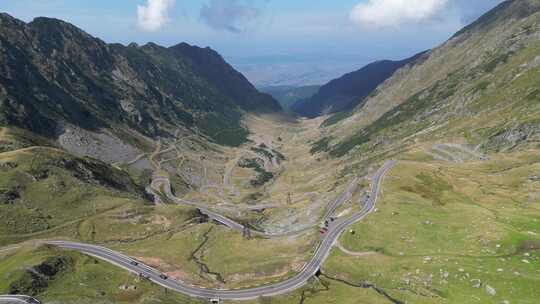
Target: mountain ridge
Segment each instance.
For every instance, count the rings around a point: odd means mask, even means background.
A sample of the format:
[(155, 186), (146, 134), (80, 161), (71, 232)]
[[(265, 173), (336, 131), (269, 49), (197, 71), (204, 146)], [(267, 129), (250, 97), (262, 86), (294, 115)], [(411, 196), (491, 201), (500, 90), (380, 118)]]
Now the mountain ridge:
[[(501, 136), (516, 139), (504, 144), (500, 141), (496, 149), (506, 149), (525, 141), (518, 138), (533, 137), (537, 127), (522, 127), (535, 114), (533, 106), (527, 113), (523, 107), (537, 98), (530, 92), (517, 92), (511, 87), (535, 75), (538, 59), (535, 51), (538, 40), (540, 2), (533, 0), (521, 1), (506, 1), (431, 51), (422, 63), (411, 67), (404, 67), (377, 88), (377, 94), (368, 97), (364, 105), (355, 109), (348, 116), (335, 118), (330, 129), (332, 135), (324, 140), (327, 144), (332, 137), (335, 145), (329, 149), (334, 156), (343, 156), (354, 151), (367, 149), (408, 139), (411, 145), (422, 133), (424, 138), (434, 140), (434, 134), (451, 134), (478, 147), (486, 147), (502, 132)], [(459, 122), (465, 126), (459, 127), (440, 127)], [(499, 114), (506, 119), (488, 120)], [(506, 113), (500, 112), (500, 108), (507, 108)], [(511, 94), (512, 98), (500, 99)], [(516, 66), (516, 62), (521, 62), (521, 66)]]
[[(235, 70), (216, 51), (183, 44), (168, 48), (151, 43), (144, 46), (108, 44), (68, 23), (57, 19), (41, 17), (36, 18), (31, 22), (25, 23), (4, 13), (0, 17), (0, 41), (3, 52), (0, 82), (2, 102), (0, 106), (0, 122), (4, 125), (11, 125), (24, 128), (49, 137), (56, 137), (63, 121), (91, 130), (121, 126), (134, 129), (146, 136), (171, 136), (176, 128), (197, 129), (216, 143), (237, 145), (245, 141), (248, 131), (240, 122), (244, 112), (281, 112), (280, 106), (272, 97), (258, 92), (248, 80)], [(204, 61), (211, 61), (214, 70), (209, 69)]]
[(379, 60), (369, 64), (358, 70), (346, 74), (323, 85), (315, 95), (304, 100), (299, 100), (291, 107), (294, 112), (302, 116), (313, 118), (321, 115), (351, 110), (362, 103), (365, 97), (369, 96), (379, 85), (391, 76), (399, 69), (409, 64), (413, 64), (429, 51), (424, 51), (413, 56), (399, 61), (385, 60)]
[(280, 86), (268, 86), (259, 88), (260, 90), (269, 94), (275, 99), (279, 101), (282, 107), (287, 110), (290, 110), (290, 107), (300, 100), (303, 100), (312, 96), (320, 89), (320, 85), (296, 86), (289, 86), (284, 85)]

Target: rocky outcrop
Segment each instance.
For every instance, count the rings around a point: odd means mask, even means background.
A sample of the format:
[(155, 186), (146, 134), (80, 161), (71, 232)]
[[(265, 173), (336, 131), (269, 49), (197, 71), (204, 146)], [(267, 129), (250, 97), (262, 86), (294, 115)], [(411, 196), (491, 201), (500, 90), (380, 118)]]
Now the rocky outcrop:
[(34, 296), (44, 291), (49, 285), (50, 281), (54, 280), (60, 273), (66, 272), (74, 266), (74, 260), (68, 256), (59, 256), (55, 257), (50, 257), (43, 262), (26, 270), (20, 277), (20, 278), (9, 285), (9, 294), (21, 294)]
[(88, 159), (74, 159), (63, 159), (59, 160), (56, 166), (63, 168), (71, 172), (78, 179), (86, 183), (96, 184), (117, 189), (118, 190), (130, 193), (136, 193), (142, 196), (143, 191), (133, 182), (128, 174), (124, 171), (112, 168), (106, 164), (101, 162)]
[(507, 128), (490, 137), (483, 147), (487, 150), (494, 151), (505, 151), (510, 150), (514, 148), (519, 145), (526, 143), (535, 142), (540, 143), (540, 123), (538, 124), (524, 124), (516, 126), (511, 128)]
[(16, 200), (20, 199), (20, 187), (13, 187), (10, 189), (0, 189), (0, 205), (3, 204), (14, 204)]

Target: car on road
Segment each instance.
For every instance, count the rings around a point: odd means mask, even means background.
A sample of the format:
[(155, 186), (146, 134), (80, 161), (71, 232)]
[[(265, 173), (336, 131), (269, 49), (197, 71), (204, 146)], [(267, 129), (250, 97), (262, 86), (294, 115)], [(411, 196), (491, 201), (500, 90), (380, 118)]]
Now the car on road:
[(325, 234), (328, 230), (328, 228), (326, 227), (324, 227), (320, 229), (320, 233), (323, 234)]
[(164, 280), (167, 280), (168, 278), (168, 276), (164, 274), (160, 274), (160, 278)]
[(130, 264), (134, 266), (138, 266), (140, 264), (136, 261), (130, 261)]

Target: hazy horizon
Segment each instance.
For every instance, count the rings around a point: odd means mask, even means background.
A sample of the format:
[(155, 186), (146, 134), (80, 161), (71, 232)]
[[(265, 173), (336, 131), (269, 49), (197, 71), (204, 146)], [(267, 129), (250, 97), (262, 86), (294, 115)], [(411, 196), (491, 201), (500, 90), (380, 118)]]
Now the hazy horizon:
[(184, 42), (203, 47), (208, 46), (216, 50), (234, 66), (247, 76), (256, 86), (277, 85), (301, 85), (322, 84), (345, 73), (358, 69), (373, 61), (387, 59), (394, 60), (406, 58), (440, 44), (461, 28), (503, 0), (466, 1), (462, 0), (437, 0), (423, 1), (412, 10), (407, 10), (403, 1), (378, 0), (343, 0), (338, 3), (319, 0), (312, 1), (256, 0), (195, 0), (188, 3), (172, 0), (140, 0), (127, 3), (119, 3), (101, 0), (94, 1), (90, 4), (80, 0), (69, 1), (63, 0), (42, 1), (32, 0), (22, 0), (0, 4), (0, 10), (8, 13), (27, 22), (38, 16), (54, 17), (67, 21), (108, 42), (125, 44), (154, 42), (166, 46)]

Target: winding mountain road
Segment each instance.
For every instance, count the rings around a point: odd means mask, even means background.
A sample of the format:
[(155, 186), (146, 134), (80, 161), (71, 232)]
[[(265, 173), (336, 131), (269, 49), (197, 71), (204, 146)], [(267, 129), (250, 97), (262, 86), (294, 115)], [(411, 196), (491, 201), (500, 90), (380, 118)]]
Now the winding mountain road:
[(243, 225), (232, 220), (216, 212), (212, 211), (207, 208), (202, 204), (185, 200), (177, 197), (173, 194), (171, 186), (170, 181), (167, 177), (157, 177), (155, 176), (152, 181), (151, 186), (152, 189), (162, 189), (163, 193), (169, 199), (177, 204), (182, 205), (193, 207), (199, 209), (202, 213), (206, 215), (210, 218), (217, 221), (230, 228), (239, 231), (243, 231), (244, 227)]
[(317, 247), (311, 260), (304, 266), (300, 272), (293, 277), (276, 284), (241, 290), (208, 289), (194, 286), (163, 277), (159, 271), (122, 254), (100, 246), (64, 241), (44, 241), (45, 244), (54, 245), (64, 249), (74, 250), (104, 260), (129, 271), (140, 275), (168, 289), (193, 297), (211, 299), (236, 300), (246, 300), (255, 299), (262, 296), (274, 296), (287, 293), (301, 287), (306, 284), (308, 280), (316, 274), (330, 253), (332, 248), (340, 236), (348, 227), (364, 218), (374, 210), (382, 182), (387, 172), (395, 165), (396, 161), (388, 161), (372, 176), (372, 185), (371, 192), (362, 209), (346, 219), (340, 219), (333, 222)]
[[(159, 196), (155, 195), (160, 188), (167, 198), (177, 204), (197, 208), (201, 213), (218, 222), (232, 229), (243, 233), (246, 228), (245, 226), (229, 218), (209, 209), (207, 205), (182, 199), (175, 196), (172, 192), (171, 184), (168, 177), (158, 176), (154, 176), (151, 185), (147, 190), (148, 192), (153, 194), (156, 199), (156, 203), (161, 203)], [(323, 222), (329, 219), (335, 211), (340, 206), (353, 196), (353, 192), (357, 189), (358, 183), (358, 178), (354, 178), (347, 186), (346, 190), (333, 201), (328, 206), (322, 220)], [(289, 236), (293, 236), (307, 231), (314, 227), (309, 227), (302, 229), (280, 233), (269, 233), (264, 231), (250, 230), (251, 234), (254, 235), (266, 238), (275, 238)], [(235, 208), (212, 207), (216, 209), (227, 212), (235, 211)], [(253, 210), (257, 210), (265, 205), (259, 206), (252, 206)]]
[(358, 178), (354, 178), (348, 185), (345, 191), (339, 196), (331, 203), (327, 206), (325, 214), (323, 217), (323, 220), (326, 220), (332, 216), (339, 207), (347, 201), (351, 199), (358, 186), (358, 182), (359, 180)]

